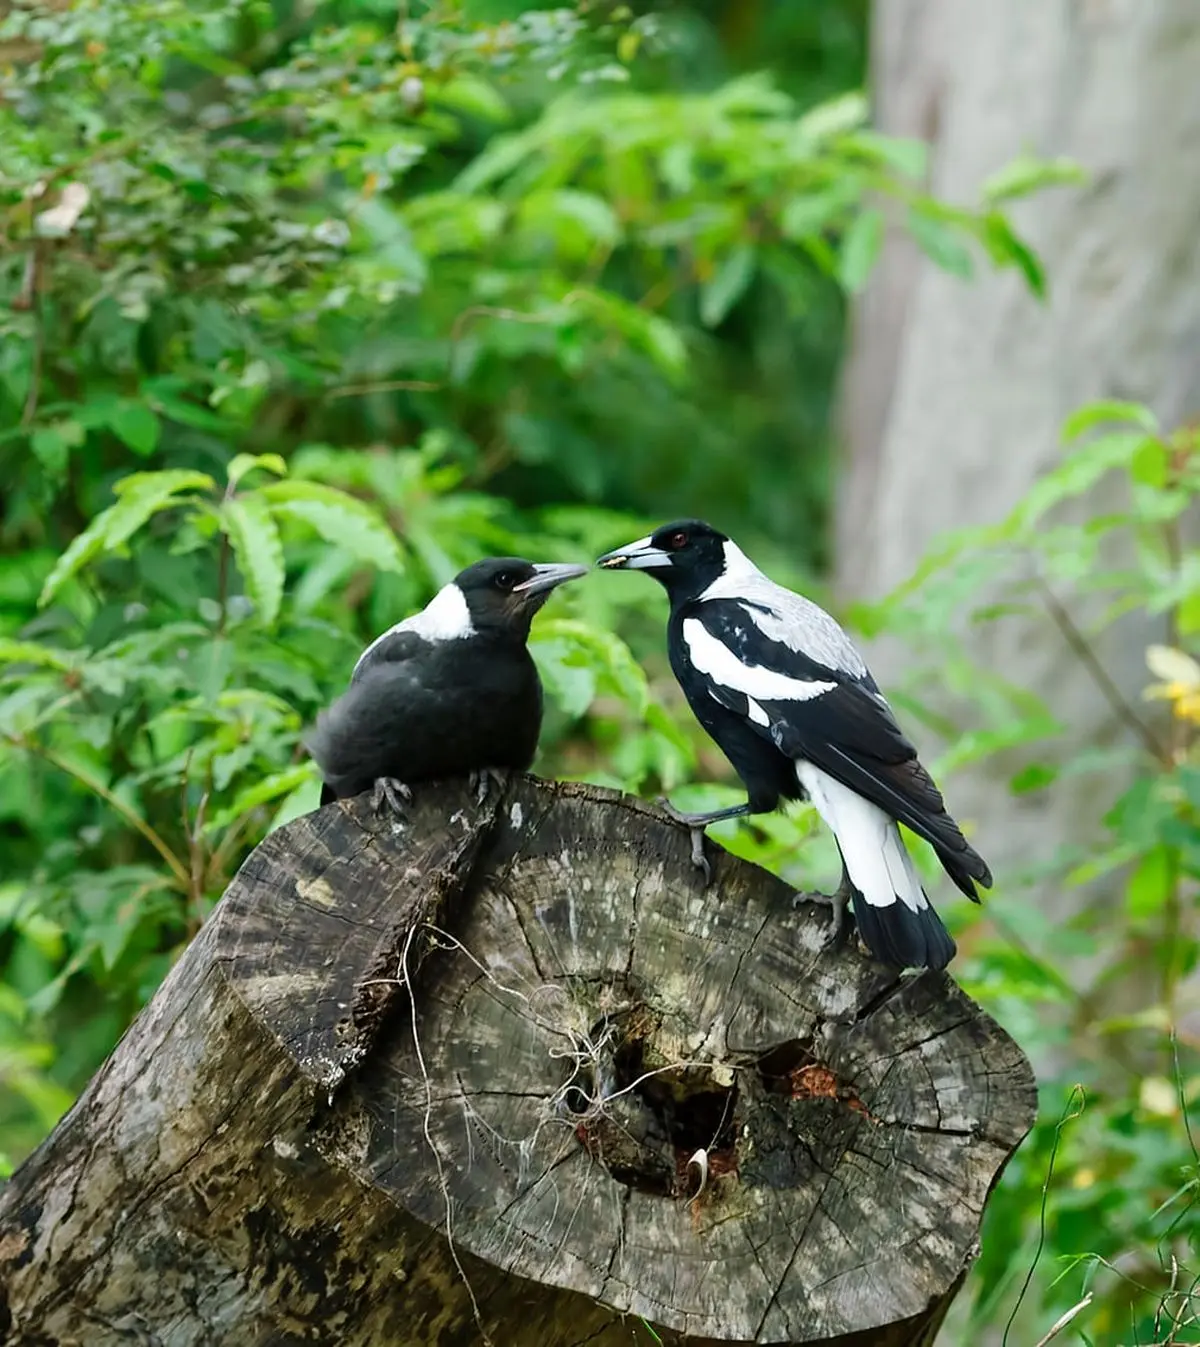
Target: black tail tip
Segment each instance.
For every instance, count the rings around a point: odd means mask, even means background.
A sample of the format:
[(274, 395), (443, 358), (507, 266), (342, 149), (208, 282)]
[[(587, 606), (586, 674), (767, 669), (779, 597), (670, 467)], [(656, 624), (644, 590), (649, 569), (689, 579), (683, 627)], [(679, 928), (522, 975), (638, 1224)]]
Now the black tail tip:
[(927, 968), (936, 971), (944, 969), (956, 955), (957, 949), (954, 941), (930, 904), (915, 912), (898, 899), (887, 907), (874, 907), (856, 893), (854, 903), (856, 924), (868, 951), (878, 961), (898, 969), (910, 967)]

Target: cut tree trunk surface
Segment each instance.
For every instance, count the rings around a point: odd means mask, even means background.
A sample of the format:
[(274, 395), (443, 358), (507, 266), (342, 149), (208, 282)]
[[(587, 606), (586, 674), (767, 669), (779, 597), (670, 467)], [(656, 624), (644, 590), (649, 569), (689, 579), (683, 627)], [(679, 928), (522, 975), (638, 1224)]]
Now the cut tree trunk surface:
[(405, 821), (374, 817), (365, 798), (329, 806), (274, 833), (251, 855), (206, 926), (67, 1118), (0, 1193), (0, 1342), (7, 1344), (461, 1344), (538, 1347), (691, 1341), (902, 1345), (928, 1343), (973, 1257), (986, 1196), (1034, 1117), (1033, 1075), (1018, 1047), (941, 973), (906, 983), (851, 948), (828, 949), (829, 909), (792, 903), (782, 882), (710, 845), (715, 879), (707, 891), (689, 859), (688, 836), (644, 804), (593, 788), (520, 778), (479, 806), (461, 782), (420, 789)]

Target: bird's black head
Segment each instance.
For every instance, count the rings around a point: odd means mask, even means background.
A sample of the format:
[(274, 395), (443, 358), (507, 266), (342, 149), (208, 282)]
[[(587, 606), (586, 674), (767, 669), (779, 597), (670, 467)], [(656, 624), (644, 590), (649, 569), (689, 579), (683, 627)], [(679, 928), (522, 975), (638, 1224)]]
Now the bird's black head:
[(697, 596), (725, 571), (727, 536), (703, 521), (691, 519), (678, 521), (662, 526), (649, 536), (609, 552), (599, 558), (597, 564), (605, 569), (640, 569), (648, 571), (667, 588), (673, 600), (683, 600)]
[(461, 571), (453, 582), (465, 601), (472, 628), (479, 633), (510, 634), (524, 640), (528, 633), (532, 619), (557, 585), (586, 574), (587, 568), (579, 565), (534, 563), (515, 557), (482, 559)]

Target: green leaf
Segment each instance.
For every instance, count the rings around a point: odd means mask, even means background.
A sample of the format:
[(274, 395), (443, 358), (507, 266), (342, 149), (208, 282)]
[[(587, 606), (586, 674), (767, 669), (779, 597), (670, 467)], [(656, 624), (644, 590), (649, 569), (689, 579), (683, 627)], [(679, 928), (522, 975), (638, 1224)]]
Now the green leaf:
[(65, 582), (102, 552), (114, 550), (125, 543), (156, 511), (177, 505), (176, 494), (186, 490), (214, 490), (217, 484), (209, 475), (196, 471), (182, 470), (134, 474), (119, 481), (113, 489), (119, 498), (117, 503), (103, 511), (74, 539), (55, 564), (46, 579), (38, 599), (38, 608), (48, 604)]
[(864, 129), (847, 138), (846, 144), (849, 148), (863, 150), (872, 157), (906, 178), (918, 180), (924, 177), (927, 171), (929, 150), (928, 145), (921, 140), (884, 135), (868, 129)]
[(1064, 158), (1046, 160), (1023, 153), (988, 178), (983, 185), (983, 195), (991, 204), (1024, 196), (1045, 187), (1061, 185), (1076, 185), (1086, 182), (1087, 175), (1083, 167), (1074, 161)]
[[(550, 209), (573, 220), (582, 227), (592, 241), (613, 246), (620, 240), (621, 226), (615, 211), (603, 198), (590, 193), (574, 190), (560, 189), (545, 195), (545, 205)], [(530, 206), (538, 198), (530, 198)]]
[(1066, 499), (1082, 495), (1111, 470), (1127, 468), (1147, 438), (1139, 432), (1115, 432), (1094, 439), (1072, 452), (1060, 466), (1038, 479), (1009, 519), (1016, 528), (1028, 528), (1053, 506)]
[(239, 821), (251, 810), (273, 802), (313, 779), (315, 766), (309, 761), (305, 761), (258, 779), (251, 785), (237, 792), (228, 807), (213, 815), (206, 826), (206, 832), (219, 831)]
[(859, 128), (868, 118), (868, 104), (864, 95), (857, 91), (836, 97), (813, 108), (798, 119), (795, 129), (799, 139), (817, 143)]
[(1017, 236), (1004, 216), (998, 212), (990, 212), (984, 217), (982, 239), (984, 245), (995, 264), (1000, 267), (1015, 267), (1023, 274), (1030, 289), (1040, 300), (1046, 297), (1046, 283), (1044, 271), (1037, 256), (1029, 246)]
[(268, 504), (255, 494), (233, 498), (222, 503), (220, 511), (221, 527), (230, 540), (247, 593), (254, 602), (260, 622), (269, 627), (275, 623), (281, 606), (285, 580), (283, 551), (278, 529)]
[(1064, 442), (1069, 442), (1099, 425), (1114, 422), (1136, 424), (1153, 436), (1159, 433), (1159, 423), (1153, 413), (1143, 405), (1126, 401), (1102, 400), (1083, 406), (1070, 415), (1064, 423), (1061, 434)]
[(75, 666), (75, 662), (68, 652), (57, 650), (33, 641), (24, 641), (0, 638), (0, 664), (15, 663), (26, 663), (62, 671), (67, 671)]
[(1176, 614), (1176, 622), (1182, 635), (1193, 635), (1200, 631), (1200, 591), (1186, 596), (1179, 604)]
[(561, 618), (538, 621), (530, 640), (530, 647), (536, 654), (539, 647), (545, 645), (557, 654), (558, 664), (585, 665), (598, 675), (609, 690), (621, 698), (637, 716), (644, 716), (650, 701), (646, 675), (623, 640), (612, 633), (578, 620)]
[(345, 550), (361, 561), (385, 571), (402, 571), (403, 564), (399, 546), (392, 531), (373, 509), (349, 494), (319, 483), (295, 479), (266, 485), (254, 493), (268, 503), (274, 512), (306, 523), (326, 541)]
[(1175, 883), (1176, 871), (1176, 860), (1171, 847), (1157, 846), (1145, 854), (1130, 877), (1126, 891), (1125, 907), (1130, 917), (1141, 918), (1153, 916), (1161, 910)]
[(717, 327), (745, 292), (754, 277), (756, 265), (755, 252), (750, 246), (743, 245), (734, 248), (725, 255), (712, 277), (701, 286), (699, 310), (702, 323), (709, 328)]
[(209, 474), (187, 469), (175, 469), (157, 472), (132, 474), (118, 481), (113, 488), (119, 502), (104, 513), (109, 517), (105, 532), (105, 550), (114, 550), (122, 545), (154, 514), (163, 509), (173, 507), (181, 503), (174, 498), (183, 492), (195, 490), (214, 491), (217, 485)]
[(142, 395), (154, 410), (171, 420), (183, 425), (220, 434), (229, 434), (233, 423), (205, 407), (188, 400), (182, 395), (190, 390), (187, 381), (175, 376), (164, 376), (160, 378), (145, 380), (141, 386)]
[(569, 644), (556, 640), (540, 640), (530, 645), (542, 681), (550, 697), (569, 717), (576, 718), (584, 715), (595, 698), (596, 690), (596, 672)]
[(839, 278), (843, 286), (852, 293), (860, 292), (865, 285), (881, 249), (884, 232), (884, 221), (880, 210), (872, 208), (864, 211), (856, 217), (843, 239), (839, 257)]
[(921, 210), (917, 205), (910, 209), (908, 216), (908, 229), (924, 253), (940, 268), (963, 279), (970, 279), (974, 271), (973, 261), (961, 238), (961, 233), (950, 224)]
[(268, 453), (256, 455), (241, 453), (234, 456), (227, 466), (227, 479), (230, 486), (235, 487), (247, 474), (256, 469), (262, 469), (281, 477), (287, 476), (287, 464), (280, 454)]
[(784, 237), (792, 241), (797, 241), (819, 234), (841, 217), (860, 198), (859, 184), (849, 179), (823, 191), (796, 195), (785, 202), (780, 215), (779, 228)]
[(161, 428), (159, 420), (153, 410), (143, 402), (132, 400), (120, 400), (110, 411), (107, 418), (110, 428), (133, 452), (143, 457), (149, 456), (157, 447)]
[(48, 426), (35, 429), (30, 437), (30, 446), (35, 456), (52, 478), (61, 478), (66, 470), (69, 452), (69, 445), (56, 426)]
[(1162, 490), (1167, 484), (1169, 457), (1167, 446), (1157, 438), (1147, 437), (1134, 453), (1130, 463), (1130, 472), (1132, 480), (1140, 485)]
[(59, 558), (46, 579), (38, 599), (39, 609), (49, 603), (64, 583), (103, 550), (110, 514), (115, 507), (111, 507), (97, 516), (88, 527), (75, 537)]
[(1035, 764), (1027, 766), (1014, 774), (1009, 783), (1011, 792), (1017, 796), (1043, 789), (1052, 784), (1059, 777), (1059, 769), (1051, 764)]

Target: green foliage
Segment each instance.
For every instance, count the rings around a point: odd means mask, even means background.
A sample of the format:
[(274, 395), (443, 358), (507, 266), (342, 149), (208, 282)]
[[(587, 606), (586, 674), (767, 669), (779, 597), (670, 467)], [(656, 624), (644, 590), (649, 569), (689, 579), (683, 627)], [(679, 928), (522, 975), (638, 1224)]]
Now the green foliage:
[[(1024, 1278), (1034, 1269), (1018, 1322), (1019, 1340), (1036, 1340), (1056, 1317), (1091, 1296), (1062, 1337), (1091, 1343), (1194, 1341), (1200, 1319), (1200, 1167), (1195, 1120), (1200, 1098), (1200, 1043), (1187, 1026), (1200, 950), (1196, 905), (1200, 850), (1200, 555), (1182, 524), (1200, 489), (1200, 430), (1190, 424), (1168, 433), (1143, 406), (1103, 401), (1078, 410), (1063, 426), (1064, 455), (1001, 524), (952, 537), (895, 596), (860, 617), (867, 626), (905, 636), (935, 667), (914, 666), (914, 683), (936, 676), (961, 696), (967, 733), (942, 725), (953, 746), (939, 765), (1003, 756), (1013, 792), (1035, 797), (1068, 774), (1088, 774), (1109, 785), (1110, 804), (1079, 851), (1048, 850), (1029, 875), (1082, 891), (1077, 918), (1055, 927), (1012, 886), (986, 909), (993, 935), (975, 931), (958, 976), (1029, 1048), (1062, 1066), (1041, 1081), (1045, 1115), (992, 1199), (975, 1286), (973, 1332), (1009, 1314)], [(1064, 759), (1055, 742), (1064, 727), (1026, 691), (972, 671), (953, 632), (967, 623), (1003, 623), (1015, 613), (1049, 622), (1089, 672), (1133, 742), (1127, 749), (1091, 748)], [(1147, 688), (1141, 704), (1127, 703), (1104, 670), (1101, 640), (1129, 612), (1161, 616), (1168, 643), (1147, 649)], [(1079, 508), (1082, 497), (1103, 482), (1107, 511)], [(1082, 1086), (1060, 1127), (1059, 1114), (1076, 1081)], [(1082, 994), (1078, 970), (1089, 965), (1092, 991)]]
[[(458, 568), (486, 552), (587, 560), (670, 514), (713, 513), (786, 579), (798, 580), (822, 560), (826, 425), (845, 292), (864, 285), (894, 218), (941, 268), (967, 278), (981, 264), (1014, 267), (1041, 294), (1042, 270), (1002, 213), (1006, 201), (1075, 177), (1072, 166), (1021, 159), (986, 183), (976, 210), (925, 193), (925, 147), (875, 134), (860, 95), (864, 5), (728, 5), (638, 17), (625, 7), (540, 10), (502, 0), (396, 9), (370, 0), (158, 0), (121, 5), (7, 5), (0, 31), (0, 468), (5, 484), (0, 525), (0, 1136), (16, 1159), (49, 1129), (190, 940), (245, 854), (268, 830), (316, 805), (317, 781), (300, 744), (304, 727), (339, 690), (363, 642), (429, 598)], [(1029, 1042), (1046, 1038), (1048, 1001), (1097, 1053), (1156, 1054), (1150, 1091), (1098, 1070), (1084, 1117), (1065, 1131), (1047, 1227), (1050, 1251), (1108, 1257), (1191, 1238), (1194, 1170), (1164, 1080), (1193, 1100), (1197, 1075), (1163, 1056), (1181, 982), (1195, 961), (1185, 899), (1196, 861), (1191, 720), (1170, 753), (1139, 760), (1138, 786), (1114, 802), (1104, 849), (1063, 860), (1079, 879), (1129, 865), (1127, 925), (1106, 934), (1118, 981), (1151, 950), (1156, 984), (1124, 1021), (1103, 1023), (1056, 969), (1060, 957), (1097, 948), (1095, 931), (1050, 932), (1007, 894), (987, 912), (1030, 933), (1029, 943), (974, 941), (966, 967), (976, 989)], [(1193, 487), (1193, 442), (1161, 434), (1141, 410), (1113, 404), (1073, 420), (1073, 450), (1002, 529), (953, 542), (895, 600), (864, 623), (908, 625), (975, 710), (942, 767), (1044, 742), (1057, 728), (1047, 709), (944, 650), (949, 620), (1008, 568), (1036, 555), (1048, 583), (1110, 584), (1112, 614), (1138, 607), (1171, 615), (1183, 648), (1200, 628), (1200, 567), (1173, 532)], [(615, 578), (565, 589), (535, 626), (532, 644), (549, 696), (539, 771), (656, 792), (697, 807), (734, 799), (728, 769), (685, 714), (661, 656), (662, 596), (649, 584)], [(1031, 1248), (1051, 1126), (1010, 1167), (976, 1283), (979, 1322), (1009, 1302)], [(805, 809), (713, 832), (731, 847), (802, 884), (837, 872), (832, 846)], [(1134, 503), (1121, 517), (1062, 526), (1053, 509), (1112, 471), (1126, 474)], [(1105, 770), (1107, 758), (1059, 764), (1032, 754), (1012, 788), (1036, 793), (1063, 771)], [(1137, 567), (1103, 571), (1105, 540), (1122, 531), (1135, 541)], [(1109, 1315), (1153, 1300), (1097, 1275)], [(980, 620), (1040, 599), (1017, 578)], [(1114, 1183), (1135, 1195), (1097, 1243)], [(1079, 1282), (1079, 1269), (1036, 1294), (1058, 1308)], [(947, 915), (960, 934), (976, 916), (952, 900)], [(792, 53), (774, 79), (757, 72), (776, 52)], [(1138, 1275), (1161, 1290), (1154, 1260)]]
[[(0, 43), (38, 54), (7, 69), (0, 109), (0, 206), (8, 247), (0, 264), (0, 426), (9, 534), (40, 540), (49, 508), (59, 544), (95, 513), (111, 471), (131, 453), (157, 466), (205, 466), (229, 447), (290, 453), (303, 442), (408, 443), (435, 429), (472, 480), (530, 507), (566, 500), (668, 514), (684, 493), (699, 512), (720, 509), (742, 533), (802, 528), (807, 560), (820, 556), (823, 428), (840, 312), (839, 286), (860, 287), (878, 251), (884, 226), (875, 201), (899, 199), (925, 248), (961, 272), (974, 245), (1004, 264), (1027, 265), (1027, 254), (989, 202), (980, 213), (941, 205), (922, 193), (923, 147), (870, 132), (863, 98), (847, 94), (806, 112), (762, 74), (742, 74), (713, 87), (640, 90), (636, 76), (682, 42), (680, 22), (616, 10), (604, 21), (568, 10), (523, 11), (491, 30), (452, 12), (418, 15), (394, 30), (390, 10), (366, 3), (267, 4), (262, 0), (174, 0), (120, 7), (80, 0), (67, 10), (16, 6), (0, 24)], [(761, 458), (761, 473), (738, 471), (744, 446)]]

